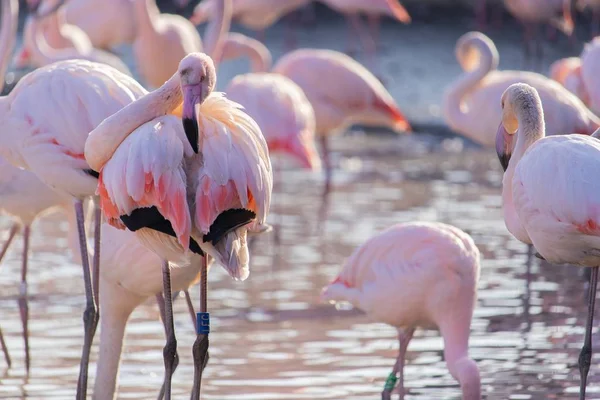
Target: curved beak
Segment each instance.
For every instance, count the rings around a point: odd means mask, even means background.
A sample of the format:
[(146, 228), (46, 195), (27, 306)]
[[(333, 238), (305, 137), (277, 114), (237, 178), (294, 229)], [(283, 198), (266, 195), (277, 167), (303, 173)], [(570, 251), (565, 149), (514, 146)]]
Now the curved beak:
[(512, 154), (513, 142), (513, 135), (509, 134), (504, 127), (503, 123), (501, 122), (498, 128), (496, 136), (496, 149), (499, 159), (504, 171), (506, 171)]
[(188, 140), (194, 152), (197, 154), (199, 150), (198, 144), (199, 136), (198, 120), (196, 114), (196, 106), (199, 104), (202, 97), (202, 85), (190, 85), (182, 87), (183, 95), (183, 101), (182, 120), (185, 133)]

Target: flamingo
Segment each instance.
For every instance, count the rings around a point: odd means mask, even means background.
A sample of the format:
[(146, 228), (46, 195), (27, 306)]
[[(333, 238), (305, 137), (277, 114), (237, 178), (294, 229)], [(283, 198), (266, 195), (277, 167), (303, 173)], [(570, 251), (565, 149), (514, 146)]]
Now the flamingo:
[[(315, 128), (315, 118), (313, 108), (300, 87), (287, 77), (278, 74), (265, 72), (254, 72), (237, 76), (230, 82), (225, 91), (230, 99), (243, 105), (245, 110), (259, 125), (268, 145), (271, 154), (278, 152), (289, 154), (299, 162), (302, 167), (314, 170), (321, 170), (321, 161), (314, 144)], [(236, 48), (243, 51), (248, 41), (255, 41), (240, 34), (229, 34), (223, 46), (223, 52), (231, 56), (236, 52)]]
[(588, 177), (600, 171), (600, 141), (594, 137), (574, 134), (545, 137), (545, 125), (541, 99), (535, 88), (523, 83), (512, 84), (503, 94), (501, 103), (503, 111), (502, 120), (498, 128), (496, 149), (504, 172), (502, 195), (504, 218), (508, 230), (519, 241), (533, 245), (544, 259), (552, 263), (591, 267), (588, 303), (589, 310), (584, 344), (579, 357), (579, 367), (581, 376), (580, 399), (585, 399), (587, 377), (591, 361), (591, 336), (600, 254), (599, 206), (598, 199), (600, 185)]
[[(102, 226), (101, 262), (102, 266), (100, 278), (100, 306), (102, 310), (102, 317), (100, 321), (100, 337), (94, 394), (95, 399), (113, 399), (118, 385), (118, 374), (127, 321), (132, 312), (149, 298), (160, 293), (162, 289), (161, 258), (141, 243), (136, 234), (126, 230), (119, 230), (104, 222)], [(199, 280), (199, 263), (198, 256), (194, 254), (190, 263), (172, 268), (171, 281), (173, 290), (185, 290)], [(164, 314), (161, 319), (166, 323)]]
[(510, 85), (517, 82), (524, 82), (536, 88), (542, 97), (548, 131), (548, 135), (564, 134), (566, 132), (573, 132), (590, 135), (600, 124), (600, 119), (596, 116), (574, 95), (558, 83), (540, 74), (522, 71), (497, 71), (499, 56), (494, 43), (484, 34), (477, 32), (469, 32), (459, 39), (456, 46), (456, 56), (465, 73), (445, 90), (443, 102), (443, 112), (445, 120), (452, 129), (486, 147), (494, 147), (495, 140), (494, 136), (495, 126), (501, 119), (502, 111), (495, 99), (499, 98)]
[[(23, 36), (23, 40), (24, 44), (20, 52), (15, 58), (15, 67), (22, 68), (31, 65), (35, 67), (39, 67), (59, 61), (71, 59), (81, 59), (108, 64), (123, 73), (131, 76), (131, 72), (124, 62), (118, 56), (103, 50), (93, 48), (92, 44), (82, 30), (80, 38), (85, 37), (86, 43), (80, 39), (77, 46), (67, 47), (56, 49), (50, 46), (41, 30), (40, 21), (33, 16), (29, 16), (26, 21)], [(55, 13), (45, 18), (58, 19)], [(61, 29), (60, 24), (56, 29)]]
[(582, 74), (582, 61), (580, 57), (568, 57), (556, 61), (551, 65), (549, 75), (552, 79), (562, 84), (567, 89), (578, 97), (587, 107), (591, 107), (589, 95), (583, 81)]
[[(29, 249), (29, 240), (33, 221), (42, 213), (58, 207), (65, 209), (69, 199), (46, 186), (32, 172), (14, 167), (0, 156), (0, 211), (11, 216), (14, 222), (10, 229), (8, 237), (0, 250), (0, 262), (6, 254), (15, 236), (21, 231), (23, 235), (23, 247), (20, 294), (18, 302), (23, 330), (23, 337), (25, 346), (25, 365), (26, 371), (30, 371), (30, 360), (28, 326), (28, 305), (27, 280)], [(11, 361), (0, 331), (0, 342), (10, 368)]]
[[(97, 174), (89, 168), (84, 158), (83, 149), (88, 133), (105, 118), (146, 92), (134, 79), (106, 65), (80, 60), (70, 60), (51, 64), (26, 75), (9, 95), (0, 97), (0, 121), (2, 121), (0, 154), (12, 164), (30, 170), (45, 184), (61, 193), (68, 194), (73, 201), (78, 229), (86, 297), (86, 308), (84, 312), (85, 333), (77, 392), (77, 399), (85, 398), (87, 390), (87, 374), (90, 350), (98, 320), (96, 299), (98, 278), (92, 285), (84, 224), (83, 201), (94, 196), (97, 185)], [(15, 38), (12, 34), (17, 23), (18, 0), (1, 1), (2, 23), (0, 30), (0, 73), (6, 71)], [(99, 271), (100, 210), (95, 211), (95, 250), (93, 262), (93, 276), (97, 279)]]
[[(134, 19), (131, 0), (70, 0), (66, 2), (62, 0), (27, 0), (34, 8), (42, 2), (50, 1), (53, 6), (50, 11), (43, 14), (45, 16), (57, 9), (67, 24), (76, 26), (83, 30), (95, 48), (107, 50), (118, 45), (132, 43), (135, 35), (135, 25), (131, 23)], [(49, 42), (52, 47), (72, 47), (68, 45), (60, 46), (49, 38)]]
[[(324, 153), (323, 161), (326, 175), (326, 189), (330, 186), (332, 168), (329, 156), (328, 136), (342, 131), (354, 123), (388, 127), (397, 132), (411, 131), (410, 125), (389, 93), (373, 75), (359, 63), (342, 53), (330, 50), (300, 49), (287, 54), (279, 60), (271, 72), (278, 73), (294, 81), (302, 90), (313, 107), (316, 120), (316, 133), (320, 140)], [(259, 42), (248, 38), (243, 40), (238, 36), (235, 45), (223, 48), (222, 61), (246, 55), (251, 59), (253, 72), (264, 72), (269, 70), (271, 57), (267, 48)]]
[[(355, 30), (367, 53), (374, 58), (376, 51), (379, 33), (379, 20), (382, 15), (391, 17), (400, 22), (406, 24), (411, 23), (411, 17), (398, 0), (318, 0), (334, 10), (344, 15), (349, 22), (351, 27)], [(371, 35), (363, 33), (360, 18), (360, 14), (366, 14), (372, 31)]]
[(596, 75), (597, 70), (600, 66), (600, 36), (585, 45), (581, 57), (581, 66), (580, 73), (583, 89), (582, 91), (585, 97), (586, 93), (590, 108), (596, 113), (600, 113), (600, 79)]
[[(265, 229), (272, 188), (272, 174), (267, 145), (257, 124), (235, 104), (219, 93), (213, 93), (216, 81), (216, 72), (212, 59), (205, 54), (192, 53), (181, 61), (178, 71), (160, 88), (146, 95), (105, 120), (91, 132), (85, 147), (85, 156), (92, 169), (100, 172), (99, 188), (103, 212), (109, 223), (120, 228), (124, 226), (135, 232), (142, 242), (164, 259), (187, 264), (191, 253), (211, 255), (235, 279), (245, 280), (249, 273), (249, 257), (246, 237), (248, 231), (259, 232)], [(198, 399), (202, 372), (206, 359), (208, 341), (199, 334), (193, 351), (196, 369), (192, 397)], [(176, 345), (172, 321), (167, 324), (168, 331), (165, 349), (165, 398), (170, 399), (170, 383)], [(163, 264), (165, 301), (169, 304), (170, 276), (168, 264)], [(183, 120), (168, 114), (180, 111)]]
[(468, 355), (469, 332), (477, 295), (477, 284), (480, 273), (480, 252), (469, 235), (455, 227), (446, 224), (413, 222), (395, 225), (370, 239), (356, 250), (347, 261), (336, 279), (323, 290), (322, 299), (328, 301), (345, 301), (361, 309), (374, 319), (397, 327), (400, 347), (395, 365), (385, 384), (381, 399), (390, 400), (399, 373), (400, 399), (404, 398), (403, 372), (407, 347), (417, 327), (439, 329), (444, 340), (444, 357), (451, 375), (459, 381), (464, 400), (481, 400), (481, 394), (479, 370), (476, 363)]
[[(232, 18), (237, 22), (243, 26), (254, 31), (260, 32), (261, 41), (264, 41), (264, 31), (282, 17), (303, 6), (314, 0), (232, 0)], [(195, 7), (194, 12), (190, 20), (195, 26), (205, 22), (217, 18), (218, 12), (216, 6), (219, 0), (204, 0)]]
[[(537, 40), (537, 27), (541, 23), (548, 23), (560, 30), (568, 36), (572, 36), (574, 25), (571, 13), (571, 0), (504, 0), (505, 7), (515, 18), (522, 22), (524, 29), (524, 53), (526, 61), (530, 55), (530, 43)], [(543, 57), (541, 43), (537, 41), (537, 54), (540, 59)], [(557, 17), (558, 13), (562, 13), (562, 17)]]
[[(133, 43), (133, 50), (137, 68), (143, 80), (151, 87), (159, 87), (172, 76), (177, 69), (179, 62), (185, 55), (202, 50), (202, 42), (196, 28), (186, 19), (178, 15), (160, 13), (155, 0), (132, 0), (136, 30), (135, 39)], [(225, 22), (223, 13), (218, 20), (221, 24)], [(229, 27), (228, 20), (223, 28), (226, 32)], [(221, 28), (218, 24), (213, 27), (220, 33)], [(160, 58), (161, 62), (154, 62)]]

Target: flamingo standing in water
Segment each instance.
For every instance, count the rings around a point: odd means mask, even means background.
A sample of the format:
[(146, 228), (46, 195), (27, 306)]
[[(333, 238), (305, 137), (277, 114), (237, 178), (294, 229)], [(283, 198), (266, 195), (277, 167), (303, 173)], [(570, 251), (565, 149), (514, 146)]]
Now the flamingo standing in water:
[[(0, 156), (0, 212), (10, 215), (14, 221), (9, 231), (8, 237), (0, 250), (0, 262), (6, 254), (15, 236), (21, 231), (23, 235), (23, 245), (20, 293), (18, 302), (23, 331), (23, 337), (25, 346), (25, 365), (26, 371), (30, 371), (30, 360), (28, 326), (28, 304), (27, 279), (29, 252), (29, 242), (31, 230), (31, 223), (42, 213), (56, 207), (62, 207), (64, 210), (69, 202), (69, 198), (54, 191), (40, 181), (32, 172), (14, 167)], [(0, 331), (0, 342), (10, 368), (11, 361)], [(73, 228), (75, 224), (71, 223), (69, 227)]]
[[(265, 72), (254, 72), (236, 76), (227, 87), (225, 91), (230, 99), (243, 105), (245, 110), (259, 125), (268, 145), (271, 154), (278, 152), (289, 154), (305, 168), (316, 170), (321, 170), (321, 161), (315, 146), (315, 118), (313, 108), (300, 87), (287, 77), (278, 74)], [(232, 58), (236, 54), (243, 55), (248, 47), (248, 42), (252, 42), (256, 45), (263, 46), (261, 43), (240, 34), (229, 34), (223, 45), (223, 53)], [(256, 69), (264, 69), (259, 64)]]
[(469, 235), (455, 227), (440, 223), (406, 223), (396, 225), (372, 238), (354, 251), (335, 280), (324, 289), (321, 299), (331, 301), (346, 301), (359, 308), (378, 321), (384, 322), (397, 328), (400, 347), (398, 356), (392, 372), (388, 378), (382, 396), (383, 400), (390, 400), (399, 373), (400, 399), (404, 398), (403, 373), (406, 351), (415, 329), (419, 327), (439, 329), (444, 340), (444, 357), (451, 375), (459, 381), (464, 400), (481, 400), (481, 392), (478, 366), (468, 355), (469, 332), (477, 294), (477, 284), (480, 272), (480, 252)]
[(445, 90), (443, 102), (443, 112), (445, 120), (452, 129), (486, 147), (492, 147), (495, 143), (494, 133), (496, 129), (495, 125), (501, 120), (502, 110), (497, 100), (510, 85), (517, 82), (524, 82), (536, 88), (543, 100), (544, 114), (548, 128), (548, 135), (564, 134), (566, 131), (590, 135), (600, 126), (600, 119), (596, 116), (574, 95), (558, 83), (540, 74), (521, 71), (498, 71), (499, 56), (494, 43), (484, 34), (477, 32), (469, 32), (459, 39), (456, 46), (456, 54), (458, 61), (465, 73)]
[[(106, 65), (80, 60), (70, 60), (56, 63), (36, 70), (22, 78), (16, 88), (8, 95), (0, 98), (0, 120), (2, 124), (0, 131), (0, 152), (11, 164), (31, 170), (43, 183), (73, 199), (78, 229), (86, 297), (86, 308), (84, 312), (85, 333), (77, 392), (78, 399), (86, 398), (87, 374), (90, 350), (98, 320), (96, 299), (98, 278), (92, 285), (84, 224), (83, 201), (95, 195), (97, 184), (97, 173), (90, 169), (83, 155), (83, 148), (89, 132), (105, 118), (146, 92), (134, 79)], [(1, 1), (2, 21), (0, 29), (0, 70), (3, 76), (9, 61), (15, 38), (13, 34), (17, 22), (18, 0)], [(97, 279), (99, 272), (100, 210), (95, 211), (95, 250), (93, 264), (93, 276)]]
[[(410, 125), (392, 97), (375, 76), (359, 63), (342, 53), (330, 50), (300, 49), (289, 53), (280, 59), (271, 72), (278, 73), (294, 81), (302, 90), (311, 104), (315, 113), (316, 123), (316, 133), (321, 142), (324, 154), (323, 158), (326, 175), (326, 192), (330, 185), (332, 168), (329, 151), (328, 136), (336, 133), (340, 133), (354, 123), (388, 127), (398, 132), (410, 131)], [(234, 46), (228, 46), (223, 50), (222, 61), (245, 55), (250, 58), (253, 72), (265, 72), (269, 70), (271, 55), (267, 48), (256, 40), (244, 40), (238, 35)]]
[[(38, 68), (58, 61), (73, 59), (80, 59), (107, 64), (128, 75), (132, 75), (129, 69), (126, 65), (118, 56), (103, 50), (93, 48), (91, 43), (83, 31), (81, 33), (80, 39), (85, 37), (84, 41), (80, 40), (77, 44), (70, 47), (58, 48), (51, 47), (46, 39), (47, 33), (42, 33), (41, 21), (30, 15), (26, 21), (23, 33), (23, 46), (19, 53), (15, 56), (15, 67), (20, 68), (31, 66)], [(59, 19), (57, 13), (45, 17), (48, 19)], [(59, 30), (62, 28), (59, 23), (55, 29)]]
[[(540, 23), (548, 23), (560, 30), (568, 36), (572, 36), (574, 25), (571, 13), (571, 0), (504, 0), (505, 7), (515, 18), (522, 22), (524, 29), (524, 50), (525, 60), (527, 61), (531, 54), (530, 44), (536, 44), (537, 55), (541, 61), (543, 54), (543, 50), (541, 42), (537, 38), (537, 30)], [(559, 18), (557, 14), (563, 14)]]
[(589, 307), (584, 345), (579, 356), (579, 367), (581, 376), (580, 399), (585, 399), (587, 377), (591, 361), (592, 349), (591, 337), (600, 255), (600, 183), (590, 178), (600, 174), (600, 141), (593, 137), (574, 134), (545, 137), (544, 113), (540, 97), (535, 89), (527, 84), (512, 84), (501, 96), (502, 120), (498, 128), (496, 149), (504, 172), (502, 195), (505, 225), (514, 237), (522, 242), (533, 245), (544, 259), (552, 263), (591, 267), (588, 303)]
[[(216, 81), (216, 71), (212, 60), (206, 54), (194, 53), (182, 59), (177, 73), (162, 86), (103, 121), (90, 135), (85, 147), (86, 159), (94, 170), (100, 171), (99, 189), (103, 213), (112, 225), (135, 231), (140, 239), (163, 259), (187, 264), (191, 253), (211, 255), (235, 279), (245, 280), (249, 274), (248, 231), (258, 232), (264, 229), (270, 202), (272, 186), (272, 174), (267, 145), (257, 124), (235, 104), (218, 93), (213, 93)], [(165, 363), (165, 397), (169, 399), (176, 344), (171, 317), (167, 325), (167, 344), (164, 351)], [(200, 381), (207, 355), (208, 341), (198, 335), (193, 351), (195, 366), (193, 399), (199, 397)], [(168, 315), (173, 313), (169, 304), (170, 284), (170, 270), (166, 263), (163, 267), (164, 289)], [(180, 109), (183, 121), (170, 114)]]

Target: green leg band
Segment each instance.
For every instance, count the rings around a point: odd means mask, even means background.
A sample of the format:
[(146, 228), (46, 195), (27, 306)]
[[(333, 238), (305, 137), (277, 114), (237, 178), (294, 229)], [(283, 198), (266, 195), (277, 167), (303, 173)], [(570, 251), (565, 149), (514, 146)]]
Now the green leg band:
[(398, 380), (398, 379), (394, 373), (390, 373), (387, 379), (386, 380), (384, 387), (384, 391), (391, 392), (394, 388)]

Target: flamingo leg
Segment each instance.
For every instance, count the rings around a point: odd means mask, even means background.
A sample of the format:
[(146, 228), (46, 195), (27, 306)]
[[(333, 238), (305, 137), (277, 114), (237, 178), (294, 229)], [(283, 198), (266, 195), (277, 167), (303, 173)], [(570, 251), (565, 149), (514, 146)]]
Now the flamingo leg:
[(6, 344), (2, 330), (0, 329), (0, 345), (4, 354), (5, 359), (7, 363), (8, 368), (10, 368), (12, 364), (12, 361), (9, 354), (7, 345)]
[[(192, 351), (194, 362), (194, 370), (193, 387), (191, 396), (191, 400), (199, 400), (200, 398), (202, 374), (209, 360), (209, 355), (208, 351), (209, 347), (209, 342), (208, 333), (199, 333), (201, 327), (197, 327), (197, 337), (193, 345)], [(207, 272), (208, 260), (207, 255), (204, 255), (202, 265), (200, 286), (201, 284), (200, 295), (200, 313), (207, 313)]]
[(196, 316), (193, 304), (188, 290), (187, 289), (183, 291), (185, 292), (184, 293), (188, 309), (189, 312), (192, 320), (193, 325), (195, 330), (197, 330), (197, 325)]
[(374, 57), (377, 50), (381, 50), (380, 37), (380, 15), (370, 14), (367, 17), (373, 47)]
[[(372, 40), (369, 35), (363, 31), (363, 27), (360, 18), (359, 14), (346, 14), (346, 18), (349, 24), (351, 31), (355, 33), (355, 35), (361, 43), (362, 48), (366, 50), (369, 46), (368, 42)], [(351, 53), (354, 49), (348, 52)]]
[(585, 400), (587, 381), (592, 355), (592, 334), (594, 311), (599, 267), (592, 267), (589, 284), (588, 309), (588, 314), (584, 344), (581, 350), (578, 361), (581, 378), (580, 387), (580, 400)]
[[(166, 337), (168, 341), (169, 335), (169, 329), (167, 321), (166, 309), (166, 305), (165, 298), (162, 293), (158, 293), (155, 297), (156, 299), (164, 329)], [(162, 385), (157, 399), (161, 400), (164, 398), (166, 386), (164, 381)], [(173, 365), (173, 374), (176, 369), (179, 362), (179, 358), (175, 347), (175, 357)]]
[(93, 287), (94, 293), (96, 297), (96, 301), (98, 305), (98, 314), (100, 313), (99, 286), (100, 277), (99, 276), (100, 254), (101, 230), (101, 217), (102, 217), (99, 203), (98, 201), (94, 203), (94, 243), (93, 268)]
[(79, 238), (84, 281), (86, 298), (86, 308), (83, 314), (84, 328), (85, 332), (84, 337), (84, 342), (80, 366), (80, 372), (77, 387), (77, 400), (85, 400), (87, 397), (88, 368), (91, 348), (99, 317), (98, 309), (95, 295), (93, 290), (92, 279), (90, 272), (89, 260), (84, 222), (83, 200), (76, 200), (74, 204), (76, 215)]
[(163, 349), (163, 354), (165, 369), (164, 383), (163, 381), (165, 400), (171, 400), (171, 382), (174, 371), (178, 363), (177, 344), (174, 327), (172, 301), (170, 267), (168, 261), (164, 260), (162, 268), (163, 272), (164, 317), (163, 321), (165, 329), (166, 339), (166, 343)]
[(295, 13), (290, 13), (286, 19), (286, 25), (284, 43), (285, 52), (289, 52), (297, 48), (296, 30), (298, 23), (298, 15)]
[(25, 351), (25, 363), (26, 371), (29, 372), (30, 368), (30, 358), (29, 339), (28, 322), (29, 316), (27, 282), (28, 258), (29, 250), (30, 226), (24, 226), (23, 235), (23, 244), (22, 265), (20, 291), (18, 302), (20, 315), (23, 329), (23, 335)]
[[(398, 379), (398, 383), (400, 396), (400, 400), (404, 400), (404, 377), (403, 373), (405, 361), (405, 357), (408, 345), (414, 334), (414, 328), (403, 330), (398, 330), (399, 349), (399, 353), (392, 371), (386, 382), (382, 395), (382, 400), (391, 400), (391, 395), (396, 383), (396, 379)], [(397, 374), (399, 378), (396, 378)]]
[(6, 254), (9, 248), (12, 241), (18, 232), (19, 228), (19, 224), (15, 223), (11, 226), (9, 233), (9, 236), (0, 251), (0, 262)]
[(486, 24), (487, 16), (486, 14), (487, 10), (486, 4), (486, 0), (479, 0), (477, 4), (476, 15), (476, 17), (478, 29), (483, 30), (486, 28)]
[(321, 144), (323, 156), (323, 161), (325, 173), (325, 192), (328, 193), (330, 189), (332, 177), (332, 166), (331, 162), (329, 144), (328, 137), (325, 135), (319, 137)]

